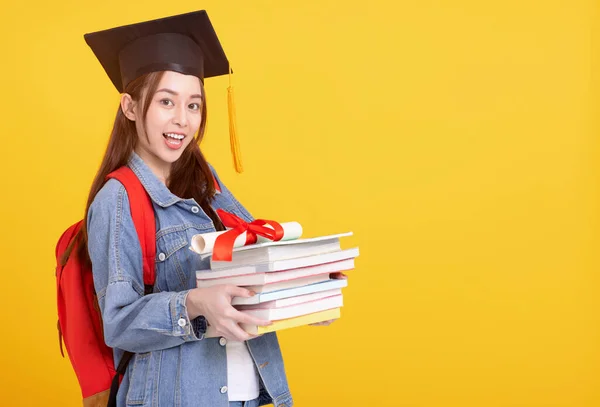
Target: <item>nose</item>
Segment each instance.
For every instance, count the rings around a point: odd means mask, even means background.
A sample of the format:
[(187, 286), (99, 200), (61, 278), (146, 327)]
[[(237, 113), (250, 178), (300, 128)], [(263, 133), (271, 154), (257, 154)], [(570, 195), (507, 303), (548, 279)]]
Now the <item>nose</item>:
[(188, 122), (187, 113), (185, 108), (186, 107), (181, 105), (174, 109), (173, 123), (181, 127), (186, 127)]

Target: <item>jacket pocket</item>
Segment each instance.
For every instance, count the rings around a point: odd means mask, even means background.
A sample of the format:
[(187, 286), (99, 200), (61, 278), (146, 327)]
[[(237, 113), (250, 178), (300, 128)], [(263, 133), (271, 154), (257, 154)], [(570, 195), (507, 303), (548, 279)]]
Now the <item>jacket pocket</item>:
[(156, 284), (158, 291), (180, 291), (189, 288), (191, 282), (195, 281), (192, 276), (193, 271), (186, 263), (186, 257), (194, 253), (187, 249), (189, 246), (188, 232), (193, 228), (185, 225), (181, 225), (176, 227), (172, 227), (165, 230), (161, 230), (157, 236), (157, 257), (156, 261), (157, 279)]
[(146, 400), (148, 378), (148, 374), (151, 358), (151, 352), (138, 354), (136, 353), (130, 377), (129, 389), (127, 395), (127, 405), (136, 406), (145, 404)]

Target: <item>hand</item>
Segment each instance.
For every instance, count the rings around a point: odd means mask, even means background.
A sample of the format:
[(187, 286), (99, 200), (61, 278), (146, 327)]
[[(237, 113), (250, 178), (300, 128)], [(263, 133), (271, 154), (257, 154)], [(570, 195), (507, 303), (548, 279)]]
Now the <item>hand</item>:
[(260, 326), (266, 326), (271, 325), (270, 321), (263, 320), (236, 310), (231, 304), (232, 297), (250, 297), (254, 295), (250, 290), (232, 285), (219, 285), (211, 287), (191, 289), (186, 299), (186, 306), (188, 310), (188, 315), (191, 320), (202, 314), (211, 326), (213, 326), (217, 335), (222, 336), (229, 340), (238, 341), (245, 341), (257, 337), (244, 331), (238, 324), (241, 323)]
[[(342, 272), (338, 272), (330, 274), (330, 278), (335, 279), (347, 279), (348, 277), (347, 275)], [(336, 320), (334, 319), (330, 320), (314, 323), (308, 325), (312, 326), (327, 326), (334, 322)]]
[(334, 319), (331, 320), (323, 321), (315, 323), (309, 324), (311, 326), (327, 326), (334, 322), (336, 320)]

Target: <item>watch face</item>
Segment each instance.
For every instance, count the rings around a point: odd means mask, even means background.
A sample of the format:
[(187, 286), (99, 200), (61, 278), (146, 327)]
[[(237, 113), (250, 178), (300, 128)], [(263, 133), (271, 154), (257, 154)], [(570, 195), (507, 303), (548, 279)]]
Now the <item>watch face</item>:
[(199, 334), (204, 334), (206, 331), (208, 326), (208, 322), (204, 316), (199, 316), (193, 320), (192, 323), (194, 328), (197, 332)]

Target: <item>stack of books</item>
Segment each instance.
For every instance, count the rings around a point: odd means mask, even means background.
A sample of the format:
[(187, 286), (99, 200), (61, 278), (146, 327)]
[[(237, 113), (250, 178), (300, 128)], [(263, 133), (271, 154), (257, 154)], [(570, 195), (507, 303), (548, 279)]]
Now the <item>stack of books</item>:
[[(197, 287), (209, 287), (221, 284), (230, 284), (244, 287), (256, 293), (253, 297), (234, 297), (231, 304), (240, 311), (274, 322), (268, 326), (261, 326), (241, 324), (241, 328), (252, 334), (260, 334), (339, 318), (343, 303), (342, 288), (347, 287), (347, 280), (339, 277), (340, 273), (354, 269), (354, 260), (359, 254), (358, 248), (342, 250), (340, 243), (340, 239), (353, 233), (347, 233), (314, 238), (260, 243), (233, 249), (232, 261), (215, 261), (211, 258), (211, 270), (197, 271)], [(206, 336), (211, 336), (210, 329)]]

